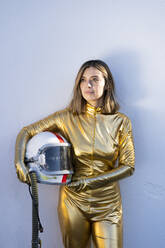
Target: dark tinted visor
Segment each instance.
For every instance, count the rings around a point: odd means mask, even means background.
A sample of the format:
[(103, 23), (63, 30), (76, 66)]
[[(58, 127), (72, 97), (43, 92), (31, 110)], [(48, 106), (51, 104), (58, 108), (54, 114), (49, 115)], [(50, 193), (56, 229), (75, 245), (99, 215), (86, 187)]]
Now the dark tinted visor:
[(40, 153), (40, 154), (44, 154), (45, 158), (45, 165), (40, 166), (46, 171), (51, 172), (55, 172), (53, 173), (63, 170), (72, 170), (71, 155), (71, 150), (70, 146), (50, 146), (43, 148), (43, 149)]

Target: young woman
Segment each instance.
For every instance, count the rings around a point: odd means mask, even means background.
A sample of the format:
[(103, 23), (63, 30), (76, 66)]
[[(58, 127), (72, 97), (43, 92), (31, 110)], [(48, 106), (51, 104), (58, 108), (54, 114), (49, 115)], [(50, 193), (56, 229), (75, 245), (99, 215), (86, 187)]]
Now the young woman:
[(102, 60), (91, 60), (84, 63), (81, 67), (77, 75), (75, 82), (73, 98), (70, 104), (66, 109), (57, 112), (38, 122), (23, 128), (17, 137), (15, 162), (18, 178), (23, 182), (28, 182), (28, 172), (24, 162), (25, 149), (27, 141), (36, 134), (43, 131), (49, 131), (58, 132), (66, 138), (71, 143), (73, 151), (73, 160), (74, 174), (72, 178), (72, 183), (66, 186), (61, 186), (60, 191), (60, 196), (58, 208), (59, 220), (65, 248), (85, 248), (91, 235), (96, 248), (122, 248), (122, 209), (120, 191), (118, 181), (119, 180), (133, 174), (134, 168), (134, 149), (131, 124), (130, 119), (122, 113), (118, 112), (119, 106), (115, 98), (115, 88), (113, 78), (108, 66)]

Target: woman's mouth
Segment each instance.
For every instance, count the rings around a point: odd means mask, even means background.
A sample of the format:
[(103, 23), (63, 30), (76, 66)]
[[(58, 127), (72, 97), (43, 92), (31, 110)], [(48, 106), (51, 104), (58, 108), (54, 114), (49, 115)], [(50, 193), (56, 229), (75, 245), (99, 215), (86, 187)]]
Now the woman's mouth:
[(95, 92), (93, 91), (85, 91), (85, 94), (93, 94)]

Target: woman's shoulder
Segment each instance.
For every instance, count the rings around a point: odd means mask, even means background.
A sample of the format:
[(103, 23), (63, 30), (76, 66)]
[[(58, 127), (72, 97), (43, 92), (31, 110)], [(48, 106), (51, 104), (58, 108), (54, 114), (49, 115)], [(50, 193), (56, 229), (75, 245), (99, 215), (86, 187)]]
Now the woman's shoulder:
[(54, 114), (54, 115), (58, 115), (59, 117), (63, 117), (67, 115), (70, 115), (71, 113), (69, 109), (68, 108), (67, 106), (66, 108), (59, 110), (55, 111)]
[(126, 128), (127, 130), (127, 128), (130, 129), (132, 128), (132, 124), (131, 120), (128, 116), (128, 115), (121, 112), (117, 112), (116, 115), (117, 115), (119, 119), (120, 125), (121, 128), (124, 129)]
[(131, 121), (127, 114), (120, 112), (115, 112), (117, 113), (113, 114), (114, 118), (113, 118), (116, 124), (117, 122), (119, 125), (126, 124), (127, 126), (127, 123), (131, 123)]
[(131, 119), (124, 113), (120, 112), (117, 112), (115, 113), (117, 117), (122, 119), (124, 120), (128, 119), (127, 120)]
[(61, 115), (61, 116), (66, 114), (68, 111), (68, 110), (69, 109), (66, 108), (62, 109), (54, 111), (52, 115)]

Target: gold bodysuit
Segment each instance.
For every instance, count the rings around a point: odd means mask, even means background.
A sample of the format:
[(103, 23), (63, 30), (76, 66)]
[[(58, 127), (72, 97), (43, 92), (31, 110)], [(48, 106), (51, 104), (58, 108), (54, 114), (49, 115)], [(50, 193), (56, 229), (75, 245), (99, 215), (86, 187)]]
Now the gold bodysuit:
[(134, 169), (134, 148), (132, 134), (131, 121), (127, 116), (119, 112), (112, 114), (105, 114), (101, 113), (101, 108), (95, 108), (87, 103), (85, 114), (75, 115), (67, 109), (57, 112), (40, 121), (23, 128), (17, 137), (15, 163), (17, 170), (17, 174), (20, 180), (25, 182), (27, 179), (27, 172), (24, 163), (25, 148), (28, 140), (37, 133), (44, 131), (49, 131), (58, 132), (65, 137), (72, 146), (72, 155), (74, 171), (71, 184), (67, 186), (61, 186), (59, 203), (58, 208), (58, 212), (61, 229), (63, 237), (64, 246), (67, 248), (85, 248), (91, 234), (96, 248), (122, 248), (122, 209), (120, 192), (118, 180), (128, 176), (132, 174)]

